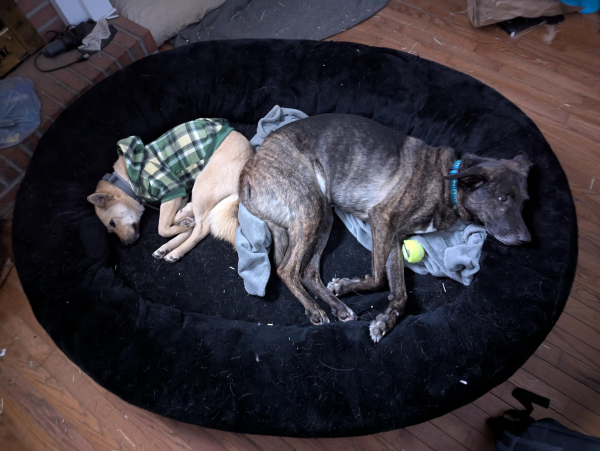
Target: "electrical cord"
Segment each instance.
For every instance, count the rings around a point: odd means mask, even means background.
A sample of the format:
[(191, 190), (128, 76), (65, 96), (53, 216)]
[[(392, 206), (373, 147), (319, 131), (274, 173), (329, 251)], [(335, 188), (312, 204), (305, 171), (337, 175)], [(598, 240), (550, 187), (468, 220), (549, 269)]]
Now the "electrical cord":
[[(63, 32), (58, 32), (54, 30), (49, 30), (45, 33), (55, 33), (54, 37), (49, 41), (48, 45), (53, 42), (59, 39), (63, 41), (65, 51), (71, 50), (75, 48), (79, 45), (79, 39), (72, 31), (75, 26), (71, 25)], [(68, 64), (50, 69), (41, 69), (38, 65), (38, 57), (43, 54), (46, 47), (45, 47), (34, 57), (34, 65), (39, 72), (47, 73), (62, 69), (87, 60), (89, 56), (87, 53), (82, 55), (76, 60)]]
[(82, 62), (88, 59), (89, 55), (87, 54), (82, 55), (76, 60), (68, 64), (54, 68), (45, 70), (40, 68), (37, 63), (37, 61), (39, 57), (43, 53), (38, 53), (35, 58), (34, 60), (34, 64), (37, 69), (41, 72), (46, 73), (51, 72), (65, 68), (69, 67), (77, 63)]

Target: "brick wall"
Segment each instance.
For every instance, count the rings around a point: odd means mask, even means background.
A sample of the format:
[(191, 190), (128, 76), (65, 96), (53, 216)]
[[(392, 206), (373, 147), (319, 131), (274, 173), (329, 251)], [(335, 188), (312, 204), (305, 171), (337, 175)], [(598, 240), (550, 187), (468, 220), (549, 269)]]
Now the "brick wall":
[[(35, 67), (31, 56), (7, 77), (26, 77), (32, 80), (41, 103), (41, 124), (33, 134), (16, 146), (0, 150), (0, 219), (5, 217), (13, 210), (14, 200), (30, 158), (33, 154), (40, 138), (64, 109), (89, 88), (118, 70), (133, 62), (157, 51), (155, 42), (148, 30), (124, 18), (120, 17), (109, 21), (118, 31), (113, 40), (100, 54), (92, 55), (88, 60), (54, 72), (41, 73)], [(19, 3), (32, 2), (36, 0), (20, 0)]]
[(46, 33), (50, 30), (60, 32), (65, 29), (65, 25), (52, 4), (47, 0), (15, 0), (15, 2), (19, 8), (23, 11), (28, 19), (36, 29), (40, 35), (48, 41), (54, 36), (54, 33)]

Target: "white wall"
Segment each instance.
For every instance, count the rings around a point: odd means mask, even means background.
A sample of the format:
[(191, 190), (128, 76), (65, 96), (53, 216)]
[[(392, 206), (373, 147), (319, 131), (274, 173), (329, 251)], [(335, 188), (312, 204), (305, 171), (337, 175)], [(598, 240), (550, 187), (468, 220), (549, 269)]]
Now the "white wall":
[(53, 5), (64, 22), (68, 25), (76, 25), (89, 19), (97, 21), (108, 14), (113, 10), (112, 6), (108, 0), (49, 0)]

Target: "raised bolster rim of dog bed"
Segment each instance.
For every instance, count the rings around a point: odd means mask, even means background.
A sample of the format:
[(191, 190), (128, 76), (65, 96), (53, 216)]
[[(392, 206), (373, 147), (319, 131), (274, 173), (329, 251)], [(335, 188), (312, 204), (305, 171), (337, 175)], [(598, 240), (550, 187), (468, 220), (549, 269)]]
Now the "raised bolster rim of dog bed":
[[(577, 256), (577, 228), (574, 206), (566, 178), (554, 154), (533, 122), (500, 94), (469, 76), (402, 52), (348, 43), (267, 40), (263, 41), (219, 41), (194, 44), (142, 59), (98, 84), (65, 110), (41, 139), (17, 197), (13, 232), (17, 270), (36, 317), (67, 356), (102, 386), (134, 405), (172, 418), (209, 427), (238, 432), (309, 437), (367, 434), (427, 421), (472, 401), (509, 377), (536, 349), (561, 314), (572, 284)], [(450, 281), (407, 273), (408, 316), (377, 346), (369, 340), (368, 321), (386, 305), (387, 292), (346, 299), (362, 320), (316, 327), (309, 324), (300, 305), (274, 276), (264, 299), (247, 297), (235, 270), (236, 258), (229, 246), (209, 238), (174, 266), (152, 259), (150, 255), (164, 240), (157, 235), (157, 213), (147, 210), (141, 223), (141, 241), (126, 249), (99, 222), (86, 198), (116, 158), (115, 141), (134, 134), (148, 142), (179, 123), (198, 117), (223, 117), (248, 138), (254, 134), (257, 121), (277, 104), (315, 114), (332, 112), (364, 115), (435, 145), (450, 145), (459, 151), (508, 158), (523, 150), (534, 163), (529, 179), (531, 200), (523, 212), (534, 241), (523, 247), (508, 247), (488, 237), (481, 258), (482, 269), (469, 289)], [(369, 270), (369, 254), (336, 225), (323, 259), (323, 278), (360, 275)]]

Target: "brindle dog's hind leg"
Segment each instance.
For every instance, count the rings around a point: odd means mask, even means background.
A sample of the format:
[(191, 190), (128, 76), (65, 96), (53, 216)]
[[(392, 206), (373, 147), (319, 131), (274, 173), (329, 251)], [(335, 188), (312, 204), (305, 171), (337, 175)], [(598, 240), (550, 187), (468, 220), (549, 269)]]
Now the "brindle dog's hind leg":
[(316, 238), (319, 227), (320, 218), (312, 218), (303, 218), (298, 220), (288, 228), (288, 247), (281, 263), (277, 270), (278, 275), (292, 293), (304, 306), (306, 315), (314, 325), (318, 325), (325, 324), (330, 322), (326, 314), (310, 296), (301, 284), (300, 274), (303, 261), (309, 261), (312, 256), (307, 254), (313, 247), (313, 242)]
[(347, 305), (332, 294), (325, 286), (320, 276), (320, 260), (329, 238), (333, 222), (333, 212), (330, 205), (326, 205), (323, 212), (323, 219), (316, 235), (316, 240), (313, 244), (313, 248), (310, 253), (310, 259), (302, 270), (302, 283), (311, 291), (330, 305), (333, 314), (342, 321), (349, 321), (356, 320), (358, 317)]
[(391, 293), (389, 297), (390, 302), (384, 313), (380, 314), (370, 323), (370, 336), (375, 343), (379, 342), (381, 338), (391, 331), (396, 324), (399, 317), (402, 316), (407, 299), (407, 295), (404, 277), (404, 269), (403, 258), (400, 243), (404, 241), (397, 234), (393, 240), (391, 252), (386, 263), (386, 271)]

